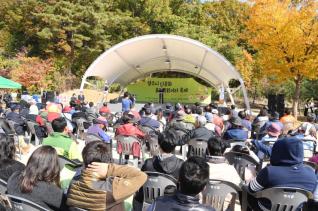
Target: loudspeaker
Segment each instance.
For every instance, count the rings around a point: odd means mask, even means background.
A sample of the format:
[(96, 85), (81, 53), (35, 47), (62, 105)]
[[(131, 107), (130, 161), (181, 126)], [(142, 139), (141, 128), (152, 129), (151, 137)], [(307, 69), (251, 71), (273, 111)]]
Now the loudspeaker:
[(277, 112), (281, 115), (279, 116), (283, 116), (285, 109), (284, 94), (278, 94), (276, 98), (276, 106)]
[(55, 93), (52, 91), (47, 91), (46, 96), (46, 101), (54, 102), (55, 100)]
[(277, 111), (276, 110), (276, 95), (272, 94), (268, 95), (268, 106), (269, 112)]
[(277, 111), (280, 115), (281, 117), (284, 113), (285, 107), (284, 98), (284, 94), (279, 94), (277, 95), (271, 94), (269, 95), (268, 96), (268, 106), (269, 112)]

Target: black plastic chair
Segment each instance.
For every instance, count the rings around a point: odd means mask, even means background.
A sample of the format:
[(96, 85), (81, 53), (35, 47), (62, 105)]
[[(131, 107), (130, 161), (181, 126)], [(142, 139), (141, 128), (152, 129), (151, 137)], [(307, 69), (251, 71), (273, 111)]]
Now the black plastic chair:
[(7, 190), (7, 182), (1, 179), (0, 180), (0, 193), (5, 194)]
[(173, 177), (172, 176), (156, 172), (145, 172), (148, 176), (148, 178), (146, 182), (143, 186), (143, 191), (144, 199), (143, 206), (143, 210), (147, 210), (147, 209), (153, 202), (157, 197), (162, 196), (164, 195), (165, 191), (165, 190), (169, 185), (169, 189), (171, 187), (177, 187), (177, 180)]
[(72, 120), (76, 125), (77, 130), (76, 134), (76, 138), (79, 138), (83, 139), (83, 136), (85, 129), (84, 123), (87, 123), (88, 125), (88, 121), (84, 118), (75, 118)]
[(33, 135), (35, 138), (35, 146), (36, 146), (42, 143), (42, 140), (36, 135), (35, 128), (36, 126), (39, 127), (39, 124), (32, 121), (28, 121), (26, 122), (28, 130), (30, 133), (30, 141)]
[(21, 159), (22, 155), (20, 143), (19, 138), (17, 134), (15, 129), (15, 125), (16, 123), (14, 121), (10, 120), (6, 120), (10, 128), (13, 133), (14, 134), (11, 134), (13, 137), (15, 144), (16, 142), (18, 146), (20, 159)]
[(247, 195), (250, 195), (258, 199), (264, 198), (270, 200), (271, 204), (271, 211), (295, 211), (303, 204), (313, 197), (311, 193), (305, 190), (297, 188), (283, 187), (276, 187), (270, 188), (254, 193), (250, 193), (247, 186), (243, 186), (242, 210), (245, 211), (249, 208), (253, 209), (248, 203), (247, 199)]
[(156, 136), (152, 136), (148, 138), (148, 141), (150, 150), (150, 154), (153, 156), (155, 156), (159, 154), (160, 152), (160, 147), (158, 141), (158, 137)]
[(93, 141), (103, 141), (103, 139), (99, 136), (97, 134), (89, 133), (85, 133), (84, 137), (85, 143), (86, 144), (87, 144)]
[(149, 126), (143, 125), (145, 126), (141, 126), (141, 125), (137, 127), (144, 133), (149, 135), (155, 133), (156, 129), (153, 128)]
[[(133, 136), (125, 136), (119, 135), (114, 138), (117, 140), (117, 151), (119, 154), (119, 164), (123, 163), (122, 162), (122, 156), (125, 155), (130, 155), (132, 154), (132, 150), (133, 144), (138, 144), (140, 145), (140, 149), (142, 149), (142, 147), (140, 143), (139, 139)], [(120, 142), (122, 148), (122, 152), (120, 153), (118, 152), (118, 148)]]
[(82, 166), (84, 164), (81, 162), (76, 160), (72, 160), (65, 157), (61, 155), (58, 155), (58, 159), (60, 168), (61, 171), (65, 166), (67, 167), (71, 167), (69, 168), (74, 169)]
[(188, 152), (187, 156), (188, 158), (192, 156), (196, 156), (200, 157), (205, 158), (207, 154), (207, 150), (208, 144), (207, 146), (207, 141), (198, 139), (191, 139), (188, 143)]
[(226, 158), (230, 165), (234, 165), (235, 168), (239, 175), (244, 182), (245, 178), (245, 168), (251, 165), (252, 165), (256, 166), (256, 170), (260, 168), (260, 163), (259, 163), (250, 156), (246, 154), (242, 153), (234, 152), (229, 152), (224, 155), (225, 159)]
[(49, 211), (49, 210), (31, 201), (24, 198), (11, 195), (7, 195), (15, 211)]
[(48, 135), (52, 134), (54, 132), (51, 122), (48, 122), (48, 120), (45, 124), (47, 129)]
[(222, 211), (223, 209), (225, 198), (226, 198), (228, 194), (235, 194), (234, 197), (238, 197), (241, 190), (238, 186), (232, 183), (227, 181), (211, 179), (204, 190), (202, 192), (202, 203), (205, 204), (212, 206), (216, 211)]

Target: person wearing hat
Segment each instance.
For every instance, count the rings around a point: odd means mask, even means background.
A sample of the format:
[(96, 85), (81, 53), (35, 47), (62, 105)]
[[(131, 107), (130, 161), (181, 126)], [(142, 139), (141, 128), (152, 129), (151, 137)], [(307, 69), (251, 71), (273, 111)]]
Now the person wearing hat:
[(73, 110), (72, 107), (68, 106), (65, 106), (62, 111), (62, 112), (61, 116), (65, 118), (67, 122), (67, 127), (69, 131), (73, 131), (74, 127), (73, 123), (72, 122), (72, 114)]
[(190, 123), (186, 123), (184, 120), (184, 119), (187, 115), (183, 110), (179, 110), (181, 111), (178, 111), (173, 119), (168, 125), (167, 127), (169, 128), (173, 128), (174, 130), (189, 131), (195, 129), (194, 124)]
[(140, 130), (136, 127), (134, 123), (136, 122), (134, 117), (133, 113), (129, 112), (124, 112), (123, 116), (122, 116), (121, 120), (123, 124), (119, 126), (116, 130), (115, 135), (134, 136), (138, 138), (144, 138), (145, 134)]
[(101, 117), (100, 117), (96, 119), (93, 119), (93, 125), (89, 127), (87, 133), (92, 134), (94, 134), (100, 137), (104, 142), (109, 143), (111, 142), (111, 139), (109, 135), (108, 136), (104, 130), (105, 126), (106, 128), (107, 123), (108, 122)]
[(272, 123), (267, 129), (266, 131), (266, 135), (260, 140), (256, 140), (256, 139), (252, 141), (252, 144), (255, 146), (257, 155), (260, 159), (263, 159), (265, 156), (270, 157), (272, 150), (272, 146), (277, 140), (280, 135), (281, 135), (282, 131), (281, 127), (276, 123)]
[(141, 119), (139, 121), (139, 125), (144, 126), (150, 127), (156, 130), (158, 130), (160, 126), (160, 125), (159, 121), (156, 120), (152, 118), (153, 114), (152, 116), (151, 108), (149, 107), (147, 108), (145, 108), (145, 115), (141, 117)]
[(60, 105), (58, 104), (53, 103), (49, 103), (48, 105), (47, 103), (47, 109), (48, 113), (47, 116), (47, 120), (50, 122), (52, 122), (54, 119), (59, 118), (61, 117), (61, 113), (62, 109)]
[(223, 139), (226, 140), (239, 140), (244, 141), (248, 139), (248, 131), (243, 129), (243, 127), (241, 119), (238, 117), (231, 117), (229, 121), (231, 125), (231, 126), (224, 134)]
[[(43, 119), (39, 114), (39, 111), (37, 107), (38, 106), (33, 107), (31, 105), (29, 112), (30, 113), (26, 116), (26, 120), (31, 121), (37, 123), (38, 123), (38, 127), (36, 124), (35, 129), (36, 135), (41, 139), (47, 137), (47, 130), (45, 126), (45, 123)], [(34, 108), (36, 107), (36, 109)]]
[(194, 129), (190, 131), (181, 138), (182, 139), (177, 140), (177, 145), (182, 145), (186, 144), (189, 140), (194, 139), (195, 139), (203, 141), (207, 141), (206, 142), (211, 138), (215, 136), (215, 133), (205, 127), (207, 121), (205, 117), (200, 115), (196, 118), (195, 129)]
[(211, 110), (211, 112), (213, 115), (213, 122), (216, 126), (216, 127), (220, 128), (218, 130), (222, 131), (224, 127), (224, 123), (222, 118), (217, 114), (219, 114), (218, 110), (214, 108), (214, 109)]
[(15, 123), (14, 127), (16, 132), (18, 136), (19, 142), (21, 149), (22, 153), (28, 153), (30, 148), (30, 145), (25, 143), (24, 138), (25, 133), (27, 128), (26, 127), (25, 122), (19, 112), (20, 108), (20, 105), (13, 105), (11, 108), (11, 112), (6, 115), (6, 119), (9, 120), (13, 121)]
[[(146, 136), (145, 135), (139, 128), (135, 126), (136, 121), (134, 117), (133, 113), (129, 112), (124, 112), (123, 116), (121, 120), (124, 123), (118, 127), (115, 132), (115, 136), (121, 135), (126, 136), (133, 136), (137, 138), (142, 139)], [(132, 154), (135, 158), (136, 157), (140, 158), (140, 144), (134, 144), (132, 148)], [(122, 147), (120, 143), (116, 143), (119, 145), (117, 147), (119, 154), (122, 148)], [(127, 162), (128, 164), (129, 155), (125, 155), (126, 164)]]

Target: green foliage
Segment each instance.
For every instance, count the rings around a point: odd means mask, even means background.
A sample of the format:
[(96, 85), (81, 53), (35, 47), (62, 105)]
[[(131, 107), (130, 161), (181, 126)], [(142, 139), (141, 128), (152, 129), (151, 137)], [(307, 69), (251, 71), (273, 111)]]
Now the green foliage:
[(241, 20), (244, 18), (247, 5), (237, 0), (215, 1), (203, 3), (198, 0), (186, 1), (180, 0), (54, 0), (2, 0), (0, 4), (0, 37), (5, 37), (0, 43), (0, 54), (2, 47), (5, 56), (13, 57), (22, 50), (26, 51), (30, 57), (38, 57), (42, 59), (51, 59), (56, 72), (54, 78), (68, 78), (73, 80), (66, 83), (59, 82), (63, 88), (71, 86), (78, 86), (81, 77), (87, 68), (101, 53), (117, 43), (133, 37), (151, 33), (163, 33), (180, 35), (198, 40), (209, 46), (224, 55), (228, 60), (234, 64), (242, 58), (242, 48), (239, 34), (244, 27)]
[(116, 83), (113, 83), (109, 88), (109, 93), (119, 92), (121, 89), (121, 88), (120, 84)]

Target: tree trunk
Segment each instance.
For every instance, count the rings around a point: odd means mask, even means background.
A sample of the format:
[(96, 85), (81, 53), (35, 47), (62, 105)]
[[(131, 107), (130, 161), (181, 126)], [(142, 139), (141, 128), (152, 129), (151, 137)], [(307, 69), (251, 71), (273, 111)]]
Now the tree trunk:
[(298, 75), (295, 80), (295, 82), (294, 80), (296, 86), (295, 87), (295, 92), (294, 92), (292, 108), (293, 108), (293, 114), (297, 119), (298, 113), (298, 106), (300, 97), (301, 85), (302, 81), (302, 77), (299, 75)]

